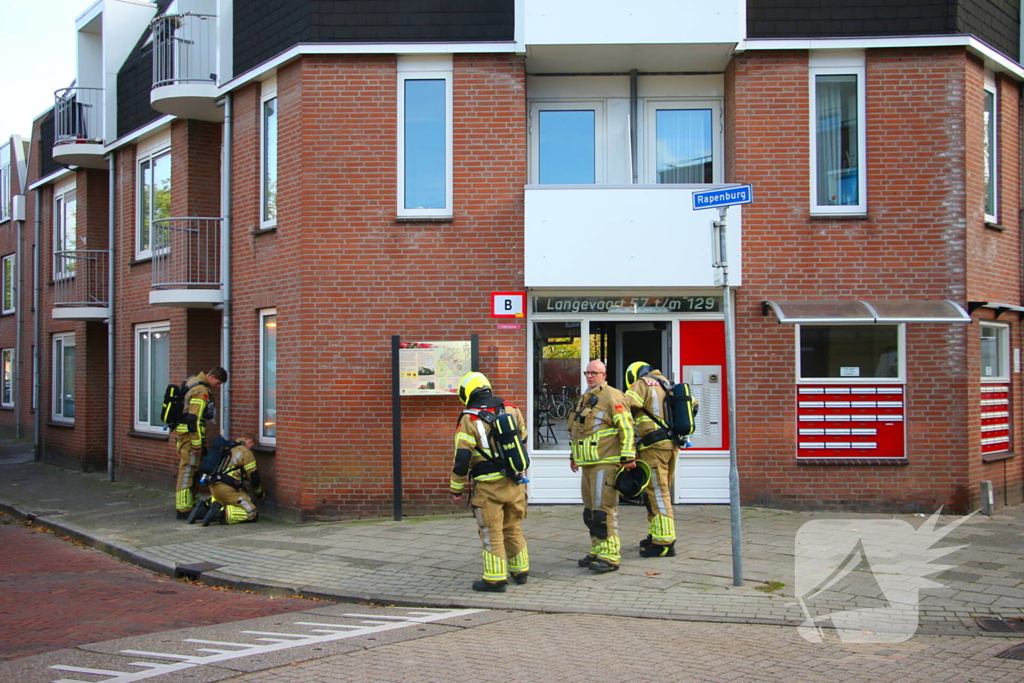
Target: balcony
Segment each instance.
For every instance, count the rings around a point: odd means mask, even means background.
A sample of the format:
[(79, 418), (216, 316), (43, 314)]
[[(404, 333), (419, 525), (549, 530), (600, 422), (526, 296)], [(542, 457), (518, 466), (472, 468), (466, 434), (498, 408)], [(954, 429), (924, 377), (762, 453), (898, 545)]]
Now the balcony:
[(107, 169), (107, 162), (105, 157), (103, 115), (104, 90), (100, 88), (71, 87), (55, 91), (55, 131), (52, 155), (55, 162), (69, 166), (78, 166), (86, 168)]
[(187, 12), (179, 14), (169, 14), (158, 17), (151, 22), (153, 42), (153, 81), (150, 98), (151, 106), (157, 111), (182, 118), (219, 122), (223, 121), (223, 110), (215, 104), (218, 94), (216, 67), (217, 61), (217, 16)]
[(151, 305), (157, 305), (190, 308), (210, 308), (223, 303), (223, 290), (220, 276), (221, 218), (201, 217), (184, 217), (153, 220), (152, 288), (149, 299)]
[[(527, 287), (572, 288), (588, 287), (615, 288), (655, 287), (662, 288), (720, 286), (718, 269), (712, 267), (711, 223), (719, 218), (718, 210), (693, 210), (692, 193), (722, 187), (718, 185), (665, 185), (533, 185), (525, 187), (525, 283)], [(742, 285), (741, 239), (742, 233), (741, 206), (733, 206), (727, 212), (727, 243), (730, 286)], [(610, 267), (596, 267), (593, 259), (582, 257), (582, 253), (606, 250), (601, 260)]]
[(54, 252), (54, 300), (52, 314), (53, 319), (94, 321), (107, 319), (110, 314), (109, 265), (110, 261), (109, 252), (105, 250), (69, 250)]

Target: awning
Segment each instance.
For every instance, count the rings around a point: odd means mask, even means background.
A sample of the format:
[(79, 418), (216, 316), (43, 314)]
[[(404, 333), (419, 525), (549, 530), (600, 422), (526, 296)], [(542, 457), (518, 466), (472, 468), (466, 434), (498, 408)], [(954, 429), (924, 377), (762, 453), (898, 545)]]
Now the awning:
[(997, 311), (995, 318), (998, 318), (1003, 312), (1010, 311), (1017, 312), (1019, 315), (1024, 312), (1024, 307), (1015, 305), (995, 302), (982, 302), (970, 301), (968, 304), (968, 312), (972, 313), (978, 308), (989, 308)]
[(763, 301), (763, 315), (774, 312), (780, 323), (818, 324), (929, 323), (971, 323), (971, 316), (960, 306), (951, 300), (896, 300), (874, 301), (848, 300)]

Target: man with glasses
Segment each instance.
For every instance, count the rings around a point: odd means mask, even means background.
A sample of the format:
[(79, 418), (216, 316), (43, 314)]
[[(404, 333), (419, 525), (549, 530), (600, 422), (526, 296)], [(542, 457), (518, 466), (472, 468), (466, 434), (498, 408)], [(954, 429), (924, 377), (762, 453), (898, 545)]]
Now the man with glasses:
[(571, 469), (576, 472), (582, 469), (581, 490), (584, 508), (583, 514), (584, 522), (590, 532), (591, 548), (587, 555), (578, 561), (578, 565), (599, 573), (618, 570), (621, 559), (621, 545), (617, 530), (618, 493), (614, 486), (616, 475), (620, 469), (630, 470), (636, 467), (633, 423), (630, 410), (623, 394), (606, 383), (606, 368), (603, 362), (595, 360), (589, 363), (584, 374), (588, 389), (578, 400), (569, 418), (570, 425)]

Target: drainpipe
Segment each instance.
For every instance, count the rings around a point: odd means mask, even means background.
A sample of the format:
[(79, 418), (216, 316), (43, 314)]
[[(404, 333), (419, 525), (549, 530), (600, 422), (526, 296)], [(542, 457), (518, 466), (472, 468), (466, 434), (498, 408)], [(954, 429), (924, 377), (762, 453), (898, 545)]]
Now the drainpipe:
[[(231, 230), (232, 130), (233, 98), (230, 92), (225, 95), (223, 102), (225, 117), (223, 131), (221, 189), (222, 213), (221, 246), (221, 274), (223, 301), (222, 315), (221, 366), (232, 373), (230, 366), (231, 290)], [(222, 419), (221, 433), (227, 438), (230, 434), (230, 391), (228, 382), (221, 386)]]
[(108, 348), (107, 361), (107, 384), (108, 388), (107, 409), (107, 479), (111, 482), (115, 481), (114, 432), (115, 428), (115, 328), (114, 323), (115, 293), (115, 281), (114, 272), (116, 260), (115, 225), (115, 203), (116, 163), (114, 154), (108, 154), (108, 263), (108, 305), (109, 315), (106, 320)]
[(638, 151), (637, 134), (638, 124), (637, 120), (638, 110), (638, 69), (632, 69), (630, 74), (630, 144), (632, 184), (638, 184)]
[[(22, 344), (23, 304), (21, 300), (23, 268), (23, 254), (22, 249), (24, 218), (22, 213), (22, 219), (17, 221), (15, 262), (17, 271), (14, 280), (14, 298), (16, 318), (16, 336), (14, 356), (12, 384), (12, 401), (15, 408), (15, 438), (20, 439), (22, 435), (20, 414), (22, 409), (20, 386), (21, 375), (20, 368), (22, 360)], [(24, 182), (19, 189), (24, 189)]]
[(40, 343), (41, 332), (40, 305), (40, 248), (41, 222), (41, 188), (35, 192), (34, 244), (33, 265), (33, 317), (34, 337), (33, 368), (33, 392), (36, 397), (36, 405), (34, 415), (34, 433), (33, 437), (35, 448), (34, 460), (42, 462), (43, 447), (41, 425), (41, 416), (43, 409), (40, 376), (42, 369)]

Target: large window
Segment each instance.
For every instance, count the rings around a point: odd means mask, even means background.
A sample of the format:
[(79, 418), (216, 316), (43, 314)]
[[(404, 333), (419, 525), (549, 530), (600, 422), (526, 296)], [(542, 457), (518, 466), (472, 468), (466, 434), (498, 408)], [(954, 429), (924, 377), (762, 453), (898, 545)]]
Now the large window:
[(6, 255), (2, 260), (2, 314), (14, 313), (16, 308), (15, 299), (15, 254)]
[(648, 130), (648, 145), (647, 150), (649, 182), (659, 184), (700, 184), (721, 182), (721, 136), (715, 133), (721, 122), (721, 111), (717, 101), (697, 102), (673, 102), (653, 101), (648, 103), (646, 123)]
[(865, 136), (864, 53), (845, 53), (837, 55), (812, 56), (810, 74), (812, 113), (811, 133), (812, 171), (811, 185), (812, 189), (811, 212), (821, 214), (866, 214)]
[(160, 431), (164, 426), (161, 415), (161, 406), (165, 389), (169, 381), (169, 322), (138, 324), (135, 329), (135, 429), (145, 431)]
[[(581, 360), (583, 350), (581, 346), (581, 323), (577, 321), (534, 322), (534, 398), (532, 411), (525, 411), (534, 418), (531, 433), (532, 449), (537, 450), (568, 450), (568, 421), (573, 406), (580, 392)], [(599, 357), (594, 353), (596, 349), (591, 349), (591, 357)]]
[(170, 217), (171, 213), (171, 151), (165, 147), (160, 146), (140, 154), (138, 172), (138, 225), (136, 251), (136, 258), (151, 258), (154, 248), (161, 248), (155, 241), (153, 221)]
[(598, 131), (604, 128), (603, 105), (597, 102), (575, 102), (571, 103), (536, 103), (531, 107), (533, 156), (535, 161), (534, 180), (537, 184), (592, 184), (604, 182), (604, 146), (598, 143)]
[(276, 444), (276, 430), (277, 424), (276, 391), (277, 358), (276, 309), (267, 309), (260, 312), (261, 333), (260, 342), (260, 406), (261, 426), (259, 439), (261, 443)]
[(52, 417), (55, 421), (66, 422), (74, 422), (75, 414), (75, 335), (71, 333), (53, 335), (53, 394)]
[(1009, 362), (1009, 330), (1008, 326), (982, 323), (980, 327), (981, 339), (981, 380), (990, 380), (1008, 381), (1010, 377)]
[(11, 216), (10, 210), (11, 200), (11, 168), (9, 163), (7, 164), (0, 163), (0, 222), (9, 220)]
[(799, 339), (799, 377), (803, 380), (853, 380), (858, 378), (879, 379), (901, 379), (903, 375), (900, 348), (901, 328), (897, 325), (800, 325), (798, 329)]
[(402, 57), (399, 62), (398, 97), (399, 114), (398, 175), (398, 216), (446, 217), (452, 215), (452, 78), (450, 59)]
[(54, 202), (54, 252), (55, 256), (54, 273), (54, 279), (60, 279), (72, 276), (75, 270), (76, 260), (72, 253), (77, 247), (77, 205), (75, 184), (58, 186), (55, 191)]
[(998, 223), (997, 203), (998, 197), (998, 176), (997, 172), (998, 152), (998, 125), (997, 92), (993, 74), (986, 74), (986, 80), (984, 92), (983, 132), (985, 201), (985, 221), (991, 223)]
[(10, 408), (14, 406), (13, 389), (14, 363), (14, 349), (2, 349), (0, 352), (0, 364), (2, 364), (2, 388), (0, 388), (0, 406)]
[(277, 220), (278, 148), (278, 102), (275, 78), (262, 83), (261, 191), (261, 227), (275, 227)]

